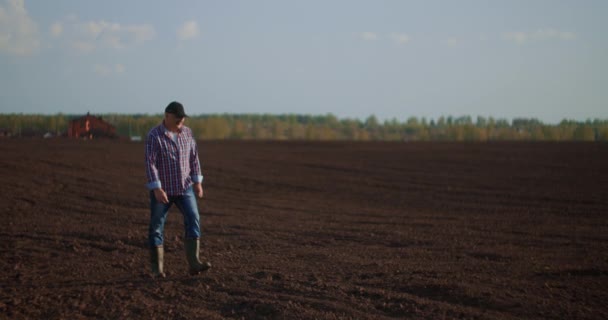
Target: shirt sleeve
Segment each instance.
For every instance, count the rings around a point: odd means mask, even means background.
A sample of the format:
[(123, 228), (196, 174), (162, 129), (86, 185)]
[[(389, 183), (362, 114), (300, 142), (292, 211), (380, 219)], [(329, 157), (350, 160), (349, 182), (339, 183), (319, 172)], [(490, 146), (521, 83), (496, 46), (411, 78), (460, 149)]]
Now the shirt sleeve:
[(162, 187), (158, 172), (157, 163), (158, 154), (160, 150), (157, 139), (153, 136), (149, 135), (146, 141), (146, 150), (145, 154), (146, 166), (146, 171), (148, 183), (147, 182), (146, 187), (150, 190), (158, 189)]
[(202, 183), (203, 181), (203, 176), (201, 170), (200, 164), (197, 144), (194, 138), (192, 138), (192, 145), (190, 157), (190, 167), (191, 171), (190, 174), (191, 178), (194, 183)]

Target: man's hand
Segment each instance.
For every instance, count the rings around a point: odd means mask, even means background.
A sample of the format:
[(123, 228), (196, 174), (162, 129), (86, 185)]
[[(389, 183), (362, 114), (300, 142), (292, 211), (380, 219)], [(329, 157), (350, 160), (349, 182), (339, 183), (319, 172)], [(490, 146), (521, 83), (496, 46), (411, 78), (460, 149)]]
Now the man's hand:
[(156, 200), (160, 202), (165, 204), (169, 203), (169, 201), (167, 195), (162, 188), (158, 188), (153, 190)]
[(193, 186), (195, 195), (199, 197), (199, 198), (203, 198), (203, 191), (202, 184), (200, 183), (195, 183)]

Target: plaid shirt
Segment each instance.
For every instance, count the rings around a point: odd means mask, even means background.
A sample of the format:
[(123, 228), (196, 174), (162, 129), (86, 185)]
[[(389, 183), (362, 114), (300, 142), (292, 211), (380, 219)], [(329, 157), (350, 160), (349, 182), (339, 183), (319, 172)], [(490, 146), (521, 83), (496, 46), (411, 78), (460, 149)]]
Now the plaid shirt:
[(183, 126), (177, 134), (177, 144), (172, 138), (170, 132), (165, 128), (164, 123), (150, 130), (146, 142), (146, 170), (148, 182), (146, 185), (149, 190), (161, 188), (170, 196), (183, 195), (188, 188), (194, 183), (200, 183), (203, 179), (201, 172), (197, 146), (196, 142), (192, 135), (192, 131), (187, 127)]

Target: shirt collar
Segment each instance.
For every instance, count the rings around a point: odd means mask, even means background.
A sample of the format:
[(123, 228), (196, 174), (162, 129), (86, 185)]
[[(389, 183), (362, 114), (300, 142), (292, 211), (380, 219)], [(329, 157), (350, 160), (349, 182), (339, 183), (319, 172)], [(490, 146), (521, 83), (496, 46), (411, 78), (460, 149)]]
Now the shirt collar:
[[(165, 125), (165, 121), (164, 118), (161, 124), (162, 130), (165, 135), (170, 136), (170, 135), (172, 132), (167, 129)], [(177, 133), (180, 134), (181, 134), (183, 129), (178, 129)]]

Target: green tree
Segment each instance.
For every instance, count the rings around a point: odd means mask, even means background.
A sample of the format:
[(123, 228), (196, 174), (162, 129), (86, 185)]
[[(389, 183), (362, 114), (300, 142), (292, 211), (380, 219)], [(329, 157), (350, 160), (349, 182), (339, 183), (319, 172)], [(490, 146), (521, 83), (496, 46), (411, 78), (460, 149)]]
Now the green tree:
[(582, 124), (577, 126), (574, 130), (573, 135), (573, 139), (579, 141), (594, 141), (595, 139), (595, 132), (591, 126), (586, 124)]
[(246, 124), (242, 121), (237, 119), (233, 121), (232, 129), (231, 131), (230, 138), (233, 139), (244, 139), (247, 135), (247, 128)]

